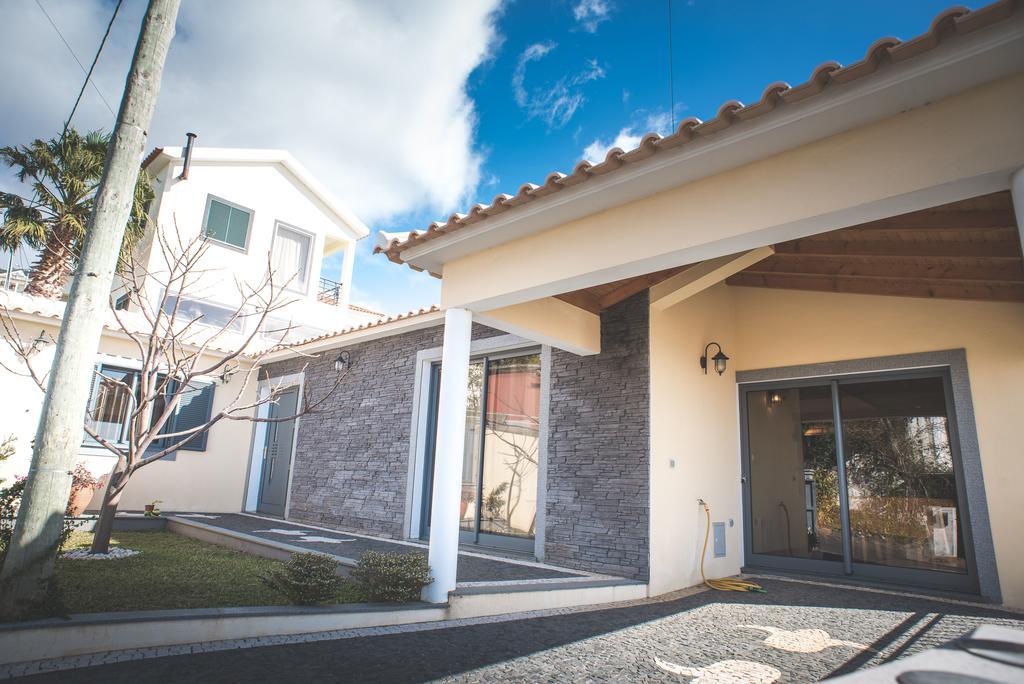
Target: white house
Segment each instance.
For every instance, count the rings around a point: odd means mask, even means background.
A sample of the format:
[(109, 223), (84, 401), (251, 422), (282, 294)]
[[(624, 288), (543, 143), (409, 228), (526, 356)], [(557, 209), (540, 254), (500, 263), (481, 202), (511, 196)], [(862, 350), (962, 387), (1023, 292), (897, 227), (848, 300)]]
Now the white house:
[[(239, 284), (258, 284), (272, 268), (277, 282), (286, 288), (289, 304), (264, 323), (265, 328), (292, 327), (288, 341), (320, 336), (382, 320), (383, 315), (350, 302), (356, 241), (368, 235), (368, 228), (285, 150), (200, 148), (157, 147), (142, 164), (152, 177), (155, 196), (149, 210), (153, 228), (136, 250), (143, 296), (153, 299), (161, 297), (165, 254), (155, 237), (158, 230), (169, 243), (206, 240), (198, 281), (176, 296), (179, 312), (194, 316), (212, 332), (220, 329), (241, 304)], [(158, 499), (176, 507), (209, 510), (238, 510), (243, 498), (243, 485), (237, 473), (246, 469), (252, 430), (248, 422), (224, 421), (187, 448), (138, 472), (121, 503), (129, 510)], [(133, 344), (110, 313), (96, 358), (98, 372), (86, 417), (101, 434), (115, 442), (125, 436), (129, 397), (109, 377), (132, 385), (141, 365)], [(0, 396), (0, 436), (16, 435), (16, 455), (0, 465), (0, 478), (7, 481), (26, 473), (43, 396), (32, 380), (3, 372)], [(0, 301), (27, 345), (38, 339), (31, 363), (41, 373), (49, 369), (65, 303), (8, 290), (0, 292)], [(235, 397), (244, 372), (233, 377), (213, 377), (188, 401), (183, 401), (175, 419), (178, 429), (199, 423)], [(113, 455), (84, 436), (79, 457), (96, 476), (107, 473), (114, 464)], [(254, 318), (234, 321), (227, 336), (206, 353), (212, 360), (237, 347), (256, 323)], [(140, 317), (119, 279), (111, 297), (127, 322)], [(0, 362), (11, 369), (19, 363), (7, 345), (0, 345)], [(257, 336), (256, 348), (280, 342), (280, 334)], [(239, 359), (240, 371), (251, 366), (251, 359)], [(255, 399), (256, 387), (248, 389), (246, 403)]]

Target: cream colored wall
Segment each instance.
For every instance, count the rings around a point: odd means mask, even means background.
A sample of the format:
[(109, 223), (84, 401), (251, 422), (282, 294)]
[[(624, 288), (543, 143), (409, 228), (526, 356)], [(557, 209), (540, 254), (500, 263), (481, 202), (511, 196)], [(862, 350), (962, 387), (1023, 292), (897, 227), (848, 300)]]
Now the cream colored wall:
[[(770, 244), (799, 236), (782, 230), (811, 234), (867, 220), (859, 210), (874, 203), (997, 172), (1004, 175), (1007, 188), (1010, 174), (1024, 163), (1024, 137), (1021, 133), (1020, 111), (1024, 110), (1024, 75), (1018, 75), (747, 165), (446, 263), (442, 291), (442, 306), (464, 306), (520, 292), (523, 301)], [(590, 282), (575, 281), (591, 274), (601, 276)], [(643, 239), (631, 227), (643, 223)]]
[[(223, 421), (210, 430), (206, 452), (179, 452), (175, 461), (158, 461), (139, 470), (126, 488), (122, 503), (122, 509), (140, 509), (146, 503), (160, 499), (165, 510), (224, 511), (240, 511), (251, 442), (252, 424), (246, 421)], [(17, 435), (16, 456), (0, 464), (0, 477), (7, 485), (17, 476), (26, 476), (31, 460), (31, 443), (34, 437), (44, 396), (31, 380), (0, 370), (0, 439), (9, 434)], [(82, 446), (79, 451), (78, 462), (84, 463), (96, 477), (104, 475), (114, 467), (114, 456), (102, 448)], [(133, 363), (134, 345), (127, 340), (108, 334), (101, 341), (100, 353), (115, 363), (117, 358), (123, 359), (127, 368)], [(242, 383), (242, 373), (237, 373), (229, 384), (216, 386), (213, 411), (217, 411), (236, 395)], [(17, 326), (20, 333), (29, 341), (44, 329), (55, 338), (59, 329), (52, 323), (19, 319)], [(45, 372), (53, 361), (54, 345), (48, 345), (32, 358), (37, 372)], [(18, 368), (6, 344), (0, 344), (0, 362), (11, 368)], [(254, 382), (240, 403), (251, 403), (256, 397)]]
[[(1003, 599), (1009, 605), (1024, 608), (1024, 546), (1019, 542), (1024, 520), (1020, 491), (1024, 476), (1024, 453), (1018, 427), (1024, 423), (1024, 405), (1019, 399), (1024, 380), (1024, 304), (957, 301), (728, 287), (719, 285), (663, 312), (652, 311), (652, 493), (651, 530), (652, 590), (661, 592), (699, 582), (696, 547), (704, 530), (693, 501), (701, 495), (711, 503), (715, 520), (735, 519), (737, 527), (729, 529), (729, 558), (708, 567), (714, 575), (737, 571), (740, 560), (740, 512), (738, 400), (734, 371), (962, 348), (966, 350), (981, 457)], [(731, 358), (726, 376), (704, 378), (695, 362), (705, 343), (713, 339), (720, 341)], [(677, 458), (676, 470), (666, 466), (669, 458)]]
[(650, 583), (652, 595), (700, 583), (700, 553), (706, 526), (704, 513), (696, 501), (702, 497), (711, 507), (712, 521), (726, 521), (727, 557), (714, 559), (708, 554), (705, 570), (710, 578), (738, 573), (742, 560), (742, 519), (741, 515), (737, 393), (733, 363), (721, 378), (712, 370), (705, 376), (697, 361), (707, 342), (717, 341), (731, 357), (736, 347), (735, 318), (728, 289), (722, 286), (710, 289), (663, 311), (651, 310), (651, 460)]

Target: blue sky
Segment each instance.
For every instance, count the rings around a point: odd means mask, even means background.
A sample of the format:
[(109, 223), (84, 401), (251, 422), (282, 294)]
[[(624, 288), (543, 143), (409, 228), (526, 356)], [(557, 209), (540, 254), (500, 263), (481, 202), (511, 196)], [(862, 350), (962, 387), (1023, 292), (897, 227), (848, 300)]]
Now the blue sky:
[[(550, 171), (569, 172), (593, 142), (612, 143), (624, 128), (637, 135), (665, 125), (669, 110), (667, 5), (663, 2), (607, 2), (606, 19), (588, 27), (574, 17), (575, 2), (526, 0), (507, 5), (497, 24), (501, 42), (492, 56), (471, 74), (468, 91), (477, 108), (476, 144), (485, 154), (480, 183), (462, 210), (477, 202), (489, 203), (498, 192), (514, 193), (523, 182), (541, 183)], [(747, 103), (757, 100), (766, 85), (779, 79), (794, 84), (804, 81), (818, 64), (831, 59), (845, 64), (861, 59), (874, 39), (889, 35), (908, 38), (927, 30), (933, 16), (950, 6), (948, 0), (765, 3), (765, 2), (674, 1), (672, 11), (675, 122), (687, 116), (713, 118), (722, 102), (735, 98)], [(375, 228), (395, 231), (424, 228), (430, 221), (447, 218), (426, 208), (378, 223)], [(364, 254), (359, 262), (362, 289), (386, 290), (391, 267), (374, 268)], [(537, 44), (549, 47), (543, 57), (527, 62), (523, 84), (528, 96), (527, 107), (516, 101), (515, 74), (525, 52)], [(565, 84), (570, 96), (578, 96), (578, 104), (570, 116), (552, 102), (543, 113), (543, 94)], [(417, 294), (437, 292), (437, 285), (424, 278)], [(974, 8), (985, 3), (966, 3)]]
[[(528, 182), (540, 183), (550, 171), (568, 172), (581, 157), (601, 157), (611, 144), (632, 145), (647, 130), (670, 131), (667, 5), (665, 1), (583, 0), (433, 0), (429, 4), (396, 0), (307, 0), (297, 4), (260, 0), (184, 0), (150, 137), (151, 145), (178, 145), (187, 129), (200, 132), (200, 146), (287, 148), (375, 230), (415, 230)], [(672, 0), (675, 118), (711, 118), (725, 100), (755, 101), (771, 81), (803, 82), (822, 61), (858, 61), (873, 41), (886, 35), (908, 38), (923, 32), (951, 0), (757, 2), (753, 1)], [(0, 74), (8, 92), (20, 92), (0, 110), (0, 146), (56, 135), (83, 75), (33, 0), (5, 0), (0, 42), (6, 46)], [(437, 302), (440, 282), (372, 255), (373, 239), (359, 244), (352, 300), (392, 313)], [(83, 61), (90, 60), (112, 10), (113, 0), (40, 0)], [(119, 99), (145, 3), (141, 0), (126, 0), (97, 68), (95, 83), (111, 103)], [(111, 114), (90, 88), (74, 121), (78, 129), (112, 128)], [(0, 172), (0, 188), (12, 188), (11, 176)]]

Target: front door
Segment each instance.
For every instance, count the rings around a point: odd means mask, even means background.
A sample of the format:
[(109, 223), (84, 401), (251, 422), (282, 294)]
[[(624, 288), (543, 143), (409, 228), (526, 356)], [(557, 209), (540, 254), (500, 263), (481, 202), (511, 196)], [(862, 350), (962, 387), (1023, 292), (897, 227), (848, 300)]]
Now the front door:
[(748, 564), (804, 571), (843, 574), (958, 591), (976, 591), (978, 587), (966, 510), (955, 419), (948, 375), (945, 371), (917, 371), (743, 386), (742, 405), (745, 427), (746, 552)]
[[(276, 516), (284, 516), (295, 426), (295, 419), (286, 421), (268, 423), (262, 468), (262, 472), (258, 511)], [(279, 394), (275, 402), (270, 404), (269, 418), (273, 420), (283, 417), (295, 415), (298, 401), (298, 388), (291, 388)]]

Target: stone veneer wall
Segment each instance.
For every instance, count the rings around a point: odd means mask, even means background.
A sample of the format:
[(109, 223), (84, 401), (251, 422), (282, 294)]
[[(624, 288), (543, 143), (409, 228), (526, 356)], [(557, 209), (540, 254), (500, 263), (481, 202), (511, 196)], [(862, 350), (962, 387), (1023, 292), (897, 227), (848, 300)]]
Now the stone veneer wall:
[[(604, 312), (601, 317), (602, 353), (587, 358), (552, 349), (545, 531), (545, 561), (563, 566), (647, 580), (649, 572), (649, 306), (647, 293), (641, 293)], [(301, 417), (299, 425), (289, 513), (291, 519), (385, 537), (401, 538), (404, 523), (416, 352), (442, 345), (443, 324), (431, 328), (370, 341), (350, 347), (353, 368), (331, 402), (338, 410)], [(334, 350), (307, 362), (306, 387), (319, 397), (334, 383)], [(267, 365), (271, 377), (297, 372), (308, 360), (298, 359)], [(474, 324), (474, 340), (504, 333)]]
[(552, 349), (546, 504), (545, 561), (574, 568), (646, 580), (649, 575), (649, 465), (650, 445), (649, 296), (644, 291), (601, 313), (601, 354), (583, 357)]
[[(430, 328), (373, 340), (348, 347), (353, 367), (330, 401), (332, 410), (300, 417), (293, 467), (289, 519), (391, 538), (400, 538), (403, 532), (417, 351), (442, 346), (443, 323)], [(306, 389), (316, 399), (329, 390), (336, 378), (333, 364), (338, 352), (331, 350), (314, 359), (295, 359), (267, 365), (271, 377), (298, 372), (306, 362)], [(488, 337), (504, 333), (474, 324), (473, 339)]]

